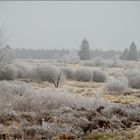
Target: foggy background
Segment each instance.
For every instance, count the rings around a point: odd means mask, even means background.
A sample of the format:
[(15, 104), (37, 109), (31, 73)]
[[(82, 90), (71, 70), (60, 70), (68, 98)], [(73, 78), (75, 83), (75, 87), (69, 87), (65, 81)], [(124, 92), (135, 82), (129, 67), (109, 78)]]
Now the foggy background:
[(129, 47), (131, 42), (134, 40), (139, 50), (140, 48), (140, 1), (112, 1), (114, 2), (102, 1), (99, 2), (95, 1), (91, 2), (77, 1), (62, 2), (58, 1), (49, 2), (41, 1), (43, 2), (35, 1), (22, 1), (20, 2), (16, 1), (8, 2), (0, 1), (0, 26), (6, 27), (9, 37), (10, 35), (9, 43), (12, 48), (43, 48), (47, 49), (60, 48), (68, 49), (72, 48), (79, 49), (80, 44), (84, 36), (89, 42), (91, 50), (95, 48), (105, 50), (115, 49), (116, 50), (122, 50), (127, 47)]

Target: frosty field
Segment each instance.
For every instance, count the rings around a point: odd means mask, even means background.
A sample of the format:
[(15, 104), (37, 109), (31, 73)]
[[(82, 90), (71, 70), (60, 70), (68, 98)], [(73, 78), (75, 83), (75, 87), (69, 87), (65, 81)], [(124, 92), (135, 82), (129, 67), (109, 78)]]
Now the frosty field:
[(111, 0), (107, 1), (97, 0), (28, 0), (19, 1), (0, 0), (0, 140), (140, 140), (140, 1), (136, 0), (132, 1), (126, 0)]
[[(81, 61), (75, 64), (63, 62), (59, 62), (55, 60), (16, 60), (14, 65), (8, 65), (6, 68), (5, 75), (7, 80), (0, 81), (0, 139), (26, 139), (24, 140), (32, 139), (37, 140), (46, 139), (59, 140), (68, 139), (85, 140), (89, 139), (102, 140), (139, 140), (140, 132), (140, 73), (139, 71), (140, 65), (139, 61), (135, 62), (119, 61), (117, 64), (113, 65), (114, 61), (104, 61), (101, 65), (97, 65), (94, 61), (88, 61), (86, 64)], [(57, 88), (55, 85), (58, 81), (59, 77), (59, 83)]]

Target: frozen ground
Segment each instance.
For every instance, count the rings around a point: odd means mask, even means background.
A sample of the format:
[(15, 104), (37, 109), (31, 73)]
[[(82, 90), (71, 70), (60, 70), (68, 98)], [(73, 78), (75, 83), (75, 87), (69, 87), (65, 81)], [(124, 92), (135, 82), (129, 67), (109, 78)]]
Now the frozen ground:
[[(116, 65), (112, 65), (113, 62), (107, 62), (101, 65), (94, 64), (86, 66), (82, 61), (75, 64), (64, 63), (51, 60), (27, 60), (21, 61), (18, 60), (14, 65), (17, 75), (14, 81), (0, 81), (0, 139), (26, 139), (24, 140), (32, 139), (36, 140), (47, 139), (59, 140), (68, 139), (74, 139), (81, 140), (79, 139), (112, 140), (139, 140), (140, 132), (140, 93), (139, 66), (139, 62), (122, 62)], [(55, 67), (51, 67), (55, 81), (57, 78), (58, 70), (63, 71), (63, 75), (58, 88), (55, 88), (54, 84), (46, 78), (41, 80), (42, 72), (44, 77), (45, 69), (42, 65), (55, 65)], [(36, 66), (38, 66), (44, 70), (36, 74)], [(94, 72), (94, 77), (91, 76)], [(131, 69), (133, 65), (134, 69)], [(51, 68), (47, 66), (48, 69)]]

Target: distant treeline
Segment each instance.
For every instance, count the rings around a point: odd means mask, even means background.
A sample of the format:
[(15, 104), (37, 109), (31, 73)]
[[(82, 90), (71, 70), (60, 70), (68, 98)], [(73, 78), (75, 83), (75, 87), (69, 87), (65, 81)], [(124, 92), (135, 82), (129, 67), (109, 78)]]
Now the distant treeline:
[(14, 51), (16, 58), (23, 59), (31, 59), (29, 58), (34, 59), (54, 59), (63, 57), (65, 55), (69, 54), (69, 50), (65, 49), (23, 49), (25, 48), (21, 49), (17, 48), (18, 49), (14, 49)]
[[(62, 58), (62, 57), (67, 55), (71, 56), (75, 56), (76, 53), (78, 56), (78, 51), (74, 50), (62, 49), (29, 49), (21, 48), (23, 49), (16, 48), (15, 50), (14, 48), (14, 53), (16, 58), (21, 59), (55, 59)], [(96, 57), (108, 59), (109, 58), (119, 57), (121, 54), (121, 52), (119, 51), (110, 50), (106, 51), (100, 50), (98, 49), (94, 49), (96, 50), (90, 50), (90, 56), (91, 60), (93, 58), (98, 58)]]
[(116, 57), (120, 57), (120, 56), (122, 52), (120, 51), (109, 50), (105, 51), (97, 49), (93, 50), (91, 50), (90, 53), (90, 57), (93, 58), (98, 58), (96, 57), (107, 59)]

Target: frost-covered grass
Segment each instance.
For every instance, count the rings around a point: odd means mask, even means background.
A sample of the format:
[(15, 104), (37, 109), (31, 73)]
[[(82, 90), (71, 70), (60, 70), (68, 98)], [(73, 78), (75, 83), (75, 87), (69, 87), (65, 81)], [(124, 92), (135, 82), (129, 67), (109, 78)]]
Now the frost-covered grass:
[[(0, 134), (3, 133), (8, 137), (9, 135), (14, 137), (15, 133), (20, 134), (25, 140), (30, 138), (34, 139), (34, 137), (39, 138), (43, 137), (51, 139), (57, 135), (62, 135), (64, 137), (82, 137), (85, 132), (85, 128), (92, 129), (94, 132), (94, 129), (98, 130), (102, 126), (94, 127), (98, 125), (98, 121), (104, 121), (110, 125), (111, 129), (119, 129), (123, 126), (124, 128), (128, 126), (124, 123), (120, 123), (128, 119), (129, 119), (133, 122), (139, 121), (139, 113), (140, 109), (138, 105), (125, 105), (113, 103), (104, 99), (100, 93), (101, 92), (97, 92), (91, 96), (83, 96), (80, 94), (74, 94), (67, 89), (59, 88), (57, 89), (49, 87), (36, 90), (31, 85), (24, 82), (16, 81), (0, 81)], [(105, 108), (100, 112), (96, 111), (101, 107)], [(82, 85), (85, 82), (81, 82)]]
[[(38, 108), (43, 110), (44, 109), (54, 109), (58, 108), (62, 106), (67, 106), (72, 108), (73, 107), (77, 107), (81, 108), (82, 107), (88, 109), (95, 109), (99, 106), (107, 103), (101, 96), (96, 94), (95, 96), (88, 98), (90, 97), (86, 97), (79, 95), (73, 95), (72, 93), (61, 90), (62, 91), (56, 90), (50, 90), (50, 89), (43, 91), (37, 91), (32, 88), (31, 87), (30, 85), (23, 82), (17, 81), (1, 81), (0, 84), (0, 100), (4, 100), (5, 104), (10, 105), (11, 108), (14, 109), (21, 111), (26, 111), (26, 109), (31, 111), (37, 111), (38, 109)], [(29, 108), (27, 109), (27, 105)], [(22, 108), (26, 107), (25, 108), (25, 109)]]

